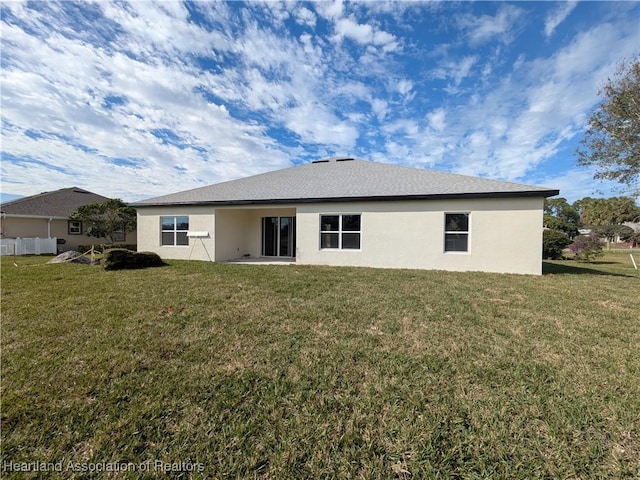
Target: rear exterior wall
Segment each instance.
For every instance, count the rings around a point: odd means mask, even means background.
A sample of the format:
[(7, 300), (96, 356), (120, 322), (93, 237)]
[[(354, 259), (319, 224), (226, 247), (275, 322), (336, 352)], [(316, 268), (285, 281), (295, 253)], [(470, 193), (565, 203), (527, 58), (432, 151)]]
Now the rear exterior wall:
[[(272, 215), (290, 215), (296, 217), (296, 263), (301, 264), (330, 265), (496, 272), (541, 275), (543, 197), (535, 198), (476, 199), (315, 203), (275, 206), (231, 206), (145, 207), (138, 209), (138, 249), (157, 252), (162, 258), (210, 260), (225, 261), (245, 255), (260, 256), (261, 217)], [(357, 250), (320, 249), (320, 216), (331, 214), (359, 214), (361, 218), (361, 248)], [(160, 219), (162, 215), (189, 215), (189, 230), (209, 232), (209, 237), (201, 239), (190, 239), (188, 246), (164, 247), (160, 245)], [(468, 252), (445, 252), (445, 213), (469, 213)]]
[[(407, 268), (530, 274), (541, 274), (542, 234), (542, 218), (543, 198), (509, 198), (505, 199), (473, 199), (417, 201), (351, 202), (328, 204), (302, 204), (297, 207), (297, 264), (346, 265), (391, 268)], [(361, 248), (357, 250), (325, 250), (320, 248), (319, 222), (320, 214), (361, 214)], [(445, 252), (445, 213), (469, 213), (468, 252)]]

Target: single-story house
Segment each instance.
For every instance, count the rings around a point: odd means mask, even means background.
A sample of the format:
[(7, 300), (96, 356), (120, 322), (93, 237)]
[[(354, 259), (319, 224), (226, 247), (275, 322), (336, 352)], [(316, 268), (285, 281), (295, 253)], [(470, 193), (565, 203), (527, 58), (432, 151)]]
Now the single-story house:
[[(71, 187), (17, 199), (0, 205), (0, 238), (5, 239), (26, 238), (57, 239), (58, 243), (57, 251), (62, 252), (72, 250), (77, 250), (80, 245), (100, 243), (100, 239), (85, 236), (82, 222), (69, 219), (70, 215), (79, 207), (91, 203), (101, 203), (109, 199), (108, 198), (77, 187)], [(118, 243), (136, 244), (136, 231), (129, 233), (124, 233), (117, 239)]]
[(543, 199), (558, 194), (559, 190), (347, 158), (330, 158), (275, 171), (149, 199), (132, 204), (138, 211), (138, 250), (157, 252), (162, 258), (228, 261), (245, 257), (264, 258), (285, 258), (300, 264), (358, 266), (541, 274)]

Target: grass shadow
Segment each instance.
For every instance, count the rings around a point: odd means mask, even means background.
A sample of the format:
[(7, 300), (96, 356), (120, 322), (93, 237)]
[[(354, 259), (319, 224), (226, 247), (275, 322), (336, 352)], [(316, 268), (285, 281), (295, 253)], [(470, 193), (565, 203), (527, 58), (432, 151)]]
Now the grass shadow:
[(620, 263), (619, 262), (611, 261), (603, 261), (597, 260), (590, 263), (592, 265), (620, 265)]
[(608, 264), (615, 264), (615, 262), (600, 262), (592, 264), (585, 264), (577, 262), (571, 264), (543, 261), (543, 275), (552, 274), (583, 274), (607, 276), (627, 277), (632, 278), (638, 278), (638, 274), (633, 273), (628, 274), (593, 268), (599, 265)]

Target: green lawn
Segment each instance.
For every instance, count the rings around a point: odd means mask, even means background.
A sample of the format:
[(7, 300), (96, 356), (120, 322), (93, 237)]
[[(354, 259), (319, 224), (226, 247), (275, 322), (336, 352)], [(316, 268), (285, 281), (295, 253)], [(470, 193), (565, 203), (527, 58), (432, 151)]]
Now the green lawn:
[[(44, 264), (46, 257), (2, 258), (2, 478), (268, 478), (273, 479), (376, 478), (638, 478), (640, 467), (640, 279), (625, 252), (607, 255), (598, 263), (546, 262), (544, 276), (297, 266), (232, 265), (169, 260), (170, 266), (145, 270), (107, 272), (98, 267)], [(16, 472), (17, 468), (63, 469), (59, 472)], [(72, 472), (84, 469), (121, 469), (115, 473)]]

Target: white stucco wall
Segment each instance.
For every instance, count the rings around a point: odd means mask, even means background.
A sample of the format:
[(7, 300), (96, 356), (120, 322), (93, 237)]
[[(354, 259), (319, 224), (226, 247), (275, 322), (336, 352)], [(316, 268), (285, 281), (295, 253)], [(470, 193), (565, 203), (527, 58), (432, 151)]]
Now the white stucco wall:
[(218, 207), (215, 211), (215, 229), (217, 233), (215, 239), (215, 261), (224, 261), (238, 259), (246, 255), (256, 258), (261, 256), (262, 242), (262, 218), (270, 216), (296, 216), (296, 209), (289, 207), (241, 206), (232, 206), (228, 207)]
[[(481, 271), (507, 273), (541, 274), (542, 230), (542, 198), (510, 198), (506, 199), (478, 199), (462, 200), (374, 202), (299, 205), (297, 211), (297, 263), (306, 264), (342, 265), (401, 268), (437, 269), (459, 271)], [(320, 250), (319, 222), (320, 214), (349, 213), (361, 214), (361, 250)], [(469, 252), (444, 252), (444, 217), (445, 213), (470, 213)]]
[[(253, 257), (260, 257), (261, 253), (262, 218), (268, 216), (295, 216), (297, 210), (293, 207), (249, 206), (210, 207), (202, 206), (186, 206), (182, 207), (146, 207), (138, 209), (138, 250), (158, 253), (162, 258), (173, 259), (209, 260), (207, 253), (216, 261), (226, 261), (240, 258), (247, 254)], [(161, 246), (160, 229), (160, 217), (166, 215), (189, 216), (189, 229), (193, 231), (209, 231), (209, 238), (202, 239), (206, 250), (199, 239), (189, 238), (189, 246)]]
[[(184, 259), (205, 260), (214, 259), (215, 249), (215, 235), (214, 208), (205, 206), (187, 206), (183, 207), (147, 207), (137, 209), (137, 227), (138, 251), (148, 251), (157, 253), (161, 258), (170, 259)], [(189, 246), (161, 246), (160, 216), (189, 216), (189, 230), (194, 231), (204, 231), (209, 232), (208, 238), (189, 238)]]
[[(291, 206), (183, 207), (147, 207), (138, 209), (138, 249), (157, 252), (162, 258), (209, 260), (200, 240), (191, 238), (187, 247), (160, 247), (160, 215), (188, 215), (190, 219), (190, 230), (209, 231), (211, 236), (203, 241), (209, 254), (216, 262), (238, 258), (246, 254), (256, 257), (261, 256), (261, 218), (267, 216), (296, 216), (296, 263), (304, 264), (364, 266), (390, 268), (408, 268), (531, 274), (541, 274), (542, 230), (543, 198), (509, 198), (505, 199), (469, 199), (432, 201), (349, 202), (316, 204), (300, 204)], [(320, 250), (320, 214), (361, 213), (361, 250)], [(469, 252), (444, 252), (444, 217), (445, 213), (470, 213)]]
[(249, 212), (245, 209), (230, 209), (218, 208), (215, 213), (215, 261), (225, 261), (239, 258), (248, 253), (249, 237), (248, 233), (249, 225)]

